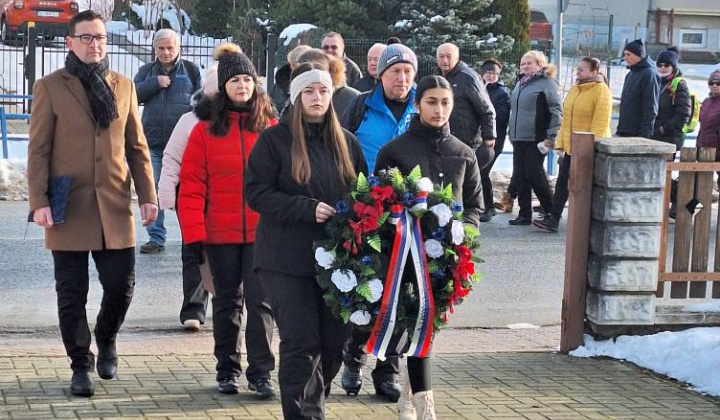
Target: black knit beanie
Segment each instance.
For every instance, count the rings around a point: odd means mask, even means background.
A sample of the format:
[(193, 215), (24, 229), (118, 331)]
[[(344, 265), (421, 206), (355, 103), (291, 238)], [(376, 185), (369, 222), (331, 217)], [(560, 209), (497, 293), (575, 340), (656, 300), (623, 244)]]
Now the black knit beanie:
[(674, 69), (678, 69), (679, 56), (676, 48), (670, 48), (659, 53), (656, 62), (658, 64), (664, 64), (671, 65)]
[(225, 53), (219, 56), (217, 73), (218, 77), (218, 85), (220, 89), (223, 89), (228, 80), (237, 75), (251, 75), (256, 82), (257, 80), (257, 73), (255, 67), (245, 54)]
[(624, 49), (636, 55), (641, 58), (646, 58), (646, 52), (643, 40), (641, 39), (637, 39), (630, 42), (625, 45)]

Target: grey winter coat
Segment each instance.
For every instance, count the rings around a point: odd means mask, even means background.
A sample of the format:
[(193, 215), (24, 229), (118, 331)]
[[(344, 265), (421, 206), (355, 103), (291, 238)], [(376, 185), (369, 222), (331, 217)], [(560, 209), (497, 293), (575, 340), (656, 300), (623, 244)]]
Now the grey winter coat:
[(617, 136), (628, 137), (636, 136), (648, 138), (652, 138), (654, 131), (654, 124), (658, 113), (660, 86), (660, 79), (654, 63), (646, 58), (630, 68), (630, 72), (626, 75), (622, 91), (617, 132)]
[(451, 133), (470, 147), (475, 148), (482, 144), (482, 141), (496, 139), (496, 113), (484, 84), (475, 72), (466, 63), (459, 61), (457, 65), (444, 76), (452, 86), (454, 97), (454, 108), (449, 120)]
[[(157, 60), (142, 66), (134, 78), (139, 103), (144, 106), (142, 117), (142, 123), (145, 135), (150, 149), (163, 150), (177, 122), (182, 115), (192, 110), (191, 99), (193, 94), (202, 88), (202, 80), (199, 68), (192, 62), (179, 58), (168, 73)], [(171, 82), (167, 88), (163, 89), (159, 86), (157, 77), (161, 75), (170, 76)]]
[(554, 78), (555, 70), (553, 66), (549, 66), (534, 75), (528, 82), (522, 85), (519, 80), (512, 92), (510, 101), (511, 107), (509, 123), (509, 137), (512, 142), (519, 141), (538, 142), (547, 139), (555, 140), (562, 120), (562, 101), (559, 94), (559, 85)]

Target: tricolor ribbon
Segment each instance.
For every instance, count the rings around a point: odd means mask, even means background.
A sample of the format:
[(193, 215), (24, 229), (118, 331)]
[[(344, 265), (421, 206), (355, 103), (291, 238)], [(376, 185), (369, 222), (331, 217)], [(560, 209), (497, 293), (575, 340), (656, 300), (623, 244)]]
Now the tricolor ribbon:
[(418, 287), (419, 307), (418, 317), (412, 332), (410, 347), (406, 355), (424, 358), (428, 356), (433, 336), (434, 306), (432, 287), (427, 265), (420, 220), (411, 213), (420, 210), (423, 206), (427, 209), (427, 194), (417, 196), (413, 202), (408, 205), (410, 211), (398, 204), (391, 207), (388, 221), (396, 226), (396, 232), (385, 282), (380, 310), (371, 334), (364, 348), (365, 353), (371, 353), (381, 360), (385, 360), (386, 351), (391, 341), (395, 325), (402, 277), (409, 253), (413, 255), (413, 268), (415, 272)]

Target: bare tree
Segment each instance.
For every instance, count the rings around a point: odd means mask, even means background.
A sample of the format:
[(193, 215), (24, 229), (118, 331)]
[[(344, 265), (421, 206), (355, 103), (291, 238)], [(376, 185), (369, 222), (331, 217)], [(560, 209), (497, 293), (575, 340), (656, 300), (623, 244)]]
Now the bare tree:
[(115, 0), (87, 0), (88, 9), (95, 11), (106, 19), (111, 21), (115, 5)]

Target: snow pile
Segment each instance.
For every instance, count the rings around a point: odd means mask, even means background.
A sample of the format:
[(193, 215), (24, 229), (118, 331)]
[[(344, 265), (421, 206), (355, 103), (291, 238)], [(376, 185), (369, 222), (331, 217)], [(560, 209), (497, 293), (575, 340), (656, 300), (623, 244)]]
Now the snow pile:
[(12, 159), (8, 160), (0, 159), (0, 200), (7, 201), (20, 201), (28, 199), (27, 183), (25, 178), (26, 170), (26, 160)]
[(604, 356), (627, 361), (677, 380), (691, 384), (694, 390), (720, 397), (720, 336), (720, 327), (698, 327), (679, 332), (666, 332), (645, 336), (621, 336), (613, 340), (595, 341), (593, 337), (585, 334), (584, 345), (569, 354), (576, 357), (589, 357)]
[(290, 45), (292, 41), (303, 33), (309, 30), (317, 28), (315, 25), (304, 23), (294, 24), (290, 25), (283, 29), (281, 33), (279, 34), (278, 39), (285, 39), (283, 45), (288, 46)]

